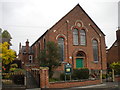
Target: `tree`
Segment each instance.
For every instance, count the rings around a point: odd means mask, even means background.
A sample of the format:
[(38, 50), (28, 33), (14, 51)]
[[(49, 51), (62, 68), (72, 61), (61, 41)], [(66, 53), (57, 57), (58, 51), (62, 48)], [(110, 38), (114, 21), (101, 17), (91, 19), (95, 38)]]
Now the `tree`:
[(7, 30), (4, 30), (2, 33), (2, 38), (5, 38), (12, 39), (11, 35), (10, 34)]
[(55, 67), (56, 69), (59, 65), (60, 67), (60, 61), (59, 63), (60, 58), (59, 49), (58, 45), (53, 42), (47, 42), (47, 46), (46, 44), (47, 47), (43, 50), (41, 51), (39, 57), (38, 57), (40, 64), (40, 66), (45, 67), (49, 67), (49, 77), (51, 78), (53, 74)]
[(120, 74), (120, 62), (112, 62), (114, 63), (110, 64), (110, 67), (115, 70), (116, 73), (119, 74)]
[(9, 45), (7, 42), (2, 43), (4, 44), (0, 43), (0, 52), (1, 50), (0, 54), (0, 58), (2, 58), (2, 62), (3, 70), (4, 71), (8, 72), (10, 68), (11, 63), (12, 63), (16, 56), (16, 52), (11, 49), (8, 49)]

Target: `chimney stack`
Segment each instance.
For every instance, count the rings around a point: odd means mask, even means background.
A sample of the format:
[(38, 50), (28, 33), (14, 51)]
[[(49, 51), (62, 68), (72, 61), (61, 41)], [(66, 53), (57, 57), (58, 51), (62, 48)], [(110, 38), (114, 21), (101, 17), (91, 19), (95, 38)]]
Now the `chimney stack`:
[(19, 43), (19, 53), (21, 53), (21, 43)]
[(27, 38), (26, 45), (26, 53), (29, 53), (29, 42)]

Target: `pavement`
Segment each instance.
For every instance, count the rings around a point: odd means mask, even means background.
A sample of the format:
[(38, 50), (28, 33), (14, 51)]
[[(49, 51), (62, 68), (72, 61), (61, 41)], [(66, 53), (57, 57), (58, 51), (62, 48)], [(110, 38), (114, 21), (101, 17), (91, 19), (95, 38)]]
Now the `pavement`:
[[(103, 82), (102, 84), (92, 85), (87, 86), (75, 87), (69, 88), (69, 89), (70, 90), (87, 90), (85, 89), (90, 90), (120, 90), (120, 82)], [(63, 90), (69, 90), (67, 89), (65, 89)]]
[(32, 89), (25, 89), (28, 90), (41, 90), (41, 88), (34, 88)]

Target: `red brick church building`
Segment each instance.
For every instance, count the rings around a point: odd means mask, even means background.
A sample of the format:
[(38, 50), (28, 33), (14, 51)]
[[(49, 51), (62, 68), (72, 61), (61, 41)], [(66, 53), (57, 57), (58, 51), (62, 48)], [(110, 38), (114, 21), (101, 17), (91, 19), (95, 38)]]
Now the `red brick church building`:
[(69, 12), (63, 17), (54, 25), (48, 30), (39, 38), (30, 46), (28, 41), (26, 42), (26, 46), (21, 46), (21, 44), (20, 43), (19, 57), (22, 61), (23, 66), (35, 65), (36, 66), (38, 64), (37, 59), (39, 52), (46, 47), (46, 42), (50, 41), (54, 41), (56, 44), (57, 42), (60, 47), (61, 56), (61, 60), (60, 60), (62, 65), (57, 69), (62, 70), (65, 68), (63, 66), (66, 62), (71, 64), (73, 68), (81, 68), (86, 67), (90, 69), (106, 69), (106, 51), (105, 36), (103, 32), (100, 29), (88, 15), (82, 8), (79, 4), (78, 4)]

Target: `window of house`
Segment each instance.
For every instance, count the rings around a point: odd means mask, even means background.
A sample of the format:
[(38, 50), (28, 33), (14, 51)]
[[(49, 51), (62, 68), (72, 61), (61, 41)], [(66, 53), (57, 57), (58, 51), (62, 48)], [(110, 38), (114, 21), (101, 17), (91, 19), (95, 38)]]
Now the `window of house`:
[(74, 45), (78, 45), (78, 29), (74, 29), (73, 32), (73, 43)]
[(86, 45), (86, 34), (85, 30), (80, 30), (80, 45)]
[(118, 46), (117, 42), (113, 45), (116, 47)]
[(58, 42), (60, 54), (60, 60), (63, 61), (64, 61), (64, 38), (58, 38)]
[(93, 53), (94, 61), (97, 62), (98, 62), (98, 44), (97, 40), (93, 40), (92, 43), (93, 49)]
[(44, 38), (44, 50), (46, 47), (46, 40)]
[(32, 55), (29, 55), (29, 62), (32, 63), (33, 59)]
[(40, 41), (38, 44), (38, 55), (40, 52)]

